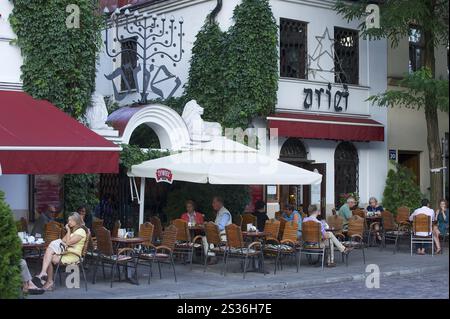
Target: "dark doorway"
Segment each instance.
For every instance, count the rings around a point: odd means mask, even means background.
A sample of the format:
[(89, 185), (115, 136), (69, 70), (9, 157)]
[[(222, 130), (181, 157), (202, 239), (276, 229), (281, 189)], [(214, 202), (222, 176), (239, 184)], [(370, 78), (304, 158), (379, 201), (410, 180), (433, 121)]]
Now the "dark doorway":
[(398, 163), (406, 167), (412, 171), (415, 177), (416, 184), (420, 186), (420, 152), (416, 151), (400, 151), (399, 149), (398, 154)]
[(336, 209), (340, 209), (340, 198), (341, 194), (349, 193), (358, 191), (359, 173), (359, 162), (358, 153), (356, 147), (352, 143), (348, 142), (341, 142), (337, 147), (335, 153), (335, 203)]

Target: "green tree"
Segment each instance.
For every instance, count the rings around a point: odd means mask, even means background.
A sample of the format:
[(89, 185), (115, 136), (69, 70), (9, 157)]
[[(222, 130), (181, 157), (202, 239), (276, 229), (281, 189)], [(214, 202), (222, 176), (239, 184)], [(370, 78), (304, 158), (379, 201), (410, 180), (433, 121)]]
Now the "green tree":
[(396, 169), (389, 170), (383, 195), (382, 203), (384, 208), (395, 214), (397, 213), (397, 207), (406, 206), (412, 209), (419, 207), (422, 196), (419, 186), (416, 183), (415, 177), (412, 171), (402, 165), (395, 163)]
[(226, 56), (224, 61), (226, 65), (224, 75), (226, 82), (226, 87), (224, 99), (222, 106), (226, 106), (226, 112), (223, 124), (229, 127), (238, 127), (247, 128), (252, 119), (258, 116), (265, 116), (270, 114), (274, 111), (277, 100), (278, 80), (278, 28), (268, 0), (244, 0), (234, 10), (234, 25), (230, 28), (226, 43)]
[(4, 299), (19, 298), (21, 293), (20, 261), (21, 257), (21, 245), (20, 240), (17, 234), (17, 230), (15, 222), (14, 222), (11, 210), (4, 200), (5, 196), (1, 190), (0, 192), (0, 273), (0, 299)]
[(93, 210), (99, 201), (97, 194), (97, 187), (100, 179), (98, 174), (70, 174), (68, 175), (64, 175), (64, 205), (66, 213), (75, 212), (77, 208), (83, 205), (86, 205), (88, 210)]
[(222, 32), (216, 22), (208, 16), (207, 20), (202, 28), (198, 33), (192, 49), (192, 54), (188, 79), (185, 90), (186, 101), (194, 99), (205, 109), (203, 118), (212, 121), (223, 122), (225, 111), (223, 101), (225, 89), (225, 83), (223, 75), (225, 69), (224, 60), (224, 45), (226, 34)]
[[(423, 108), (427, 125), (427, 139), (430, 168), (436, 168), (441, 167), (441, 146), (439, 138), (438, 113), (439, 109), (448, 113), (448, 80), (441, 80), (436, 78), (435, 65), (435, 48), (442, 45), (448, 45), (448, 15), (449, 7), (448, 1), (440, 0), (410, 0), (406, 1), (392, 0), (381, 1), (380, 10), (380, 28), (367, 28), (364, 22), (360, 24), (361, 35), (370, 39), (389, 38), (393, 47), (397, 46), (400, 40), (408, 36), (410, 31), (410, 24), (414, 23), (420, 27), (425, 42), (424, 55), (424, 68), (406, 76), (400, 83), (401, 90), (393, 90), (371, 97), (369, 100), (382, 106), (400, 106)], [(352, 3), (338, 0), (334, 8), (348, 20), (360, 19), (365, 17), (365, 7), (373, 1), (365, 0)], [(442, 173), (430, 173), (431, 199), (432, 206), (436, 205), (442, 193)]]
[[(89, 105), (92, 93), (95, 88), (96, 56), (101, 46), (101, 38), (100, 33), (102, 22), (101, 15), (97, 14), (97, 0), (13, 0), (14, 8), (10, 20), (11, 25), (17, 36), (16, 41), (22, 52), (24, 62), (21, 68), (24, 92), (25, 91), (35, 98), (48, 100), (67, 113), (78, 119), (85, 113), (85, 109)], [(67, 28), (66, 21), (70, 14), (66, 11), (67, 5), (77, 5), (80, 10), (80, 23), (79, 28)]]

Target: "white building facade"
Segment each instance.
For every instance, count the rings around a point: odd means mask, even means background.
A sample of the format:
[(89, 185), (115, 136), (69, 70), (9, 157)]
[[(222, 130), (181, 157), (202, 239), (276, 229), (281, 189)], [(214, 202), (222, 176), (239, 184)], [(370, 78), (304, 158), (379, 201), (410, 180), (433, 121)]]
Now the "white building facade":
[[(280, 75), (277, 103), (274, 114), (264, 119), (255, 119), (253, 127), (278, 129), (278, 148), (275, 156), (292, 164), (323, 173), (323, 184), (319, 187), (302, 186), (253, 188), (254, 197), (263, 197), (268, 203), (268, 210), (273, 212), (279, 209), (278, 204), (289, 202), (305, 208), (308, 204), (319, 204), (324, 215), (338, 206), (340, 193), (357, 192), (360, 197), (360, 204), (364, 205), (372, 195), (381, 199), (388, 167), (387, 136), (387, 110), (370, 104), (366, 99), (387, 89), (387, 40), (368, 41), (358, 37), (358, 21), (349, 23), (333, 10), (334, 1), (272, 0), (270, 4), (279, 29)], [(156, 53), (146, 67), (150, 75), (150, 87), (148, 99), (165, 98), (181, 95), (188, 76), (192, 48), (197, 34), (205, 22), (206, 17), (218, 5), (216, 0), (156, 1), (128, 7), (129, 17), (144, 25), (146, 19), (149, 24), (154, 16), (162, 27), (161, 19), (164, 15), (168, 26), (172, 15), (175, 27), (175, 45), (165, 50), (172, 58)], [(116, 54), (126, 48), (126, 40), (135, 36), (132, 31), (114, 34), (116, 29), (113, 24), (108, 31), (107, 47), (100, 55), (97, 79), (97, 91), (103, 95), (118, 97), (120, 105), (128, 105), (141, 97), (134, 89), (143, 85), (141, 74), (137, 75), (131, 89), (123, 81), (128, 63), (128, 79), (132, 82), (132, 68), (143, 70), (141, 59), (132, 60), (127, 53)], [(233, 24), (233, 11), (240, 0), (225, 0), (215, 18), (224, 32)], [(181, 42), (176, 42), (180, 29), (184, 35)], [(150, 52), (162, 50), (160, 45), (150, 48)], [(136, 52), (144, 54), (138, 43)], [(116, 36), (123, 41), (110, 41)], [(163, 73), (165, 81), (158, 81)], [(138, 37), (138, 42), (143, 45), (143, 40)], [(121, 66), (124, 73), (119, 75)], [(136, 9), (140, 15), (136, 18)]]

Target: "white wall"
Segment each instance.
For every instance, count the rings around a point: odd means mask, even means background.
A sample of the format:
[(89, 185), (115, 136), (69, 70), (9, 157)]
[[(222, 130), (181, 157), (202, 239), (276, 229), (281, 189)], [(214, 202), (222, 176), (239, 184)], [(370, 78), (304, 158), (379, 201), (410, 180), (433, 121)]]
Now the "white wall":
[(21, 87), (21, 82), (20, 77), (21, 73), (20, 68), (23, 61), (21, 55), (20, 50), (17, 46), (10, 44), (10, 41), (16, 37), (11, 28), (8, 21), (8, 18), (13, 8), (11, 1), (3, 0), (0, 3), (0, 15), (1, 13), (0, 22), (0, 89), (17, 89)]
[(10, 206), (14, 213), (15, 219), (20, 219), (20, 217), (27, 217), (29, 207), (28, 206), (28, 201), (29, 197), (28, 190), (28, 175), (0, 175), (0, 190), (4, 192), (5, 194), (6, 203)]

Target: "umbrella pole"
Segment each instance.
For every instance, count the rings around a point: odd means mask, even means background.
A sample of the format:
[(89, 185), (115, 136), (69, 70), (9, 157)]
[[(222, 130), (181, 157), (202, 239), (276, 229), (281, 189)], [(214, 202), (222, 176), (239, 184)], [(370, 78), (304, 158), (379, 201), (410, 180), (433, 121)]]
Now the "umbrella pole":
[(145, 177), (141, 177), (139, 203), (139, 225), (143, 224), (144, 222), (144, 208), (145, 190)]

